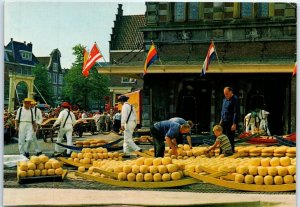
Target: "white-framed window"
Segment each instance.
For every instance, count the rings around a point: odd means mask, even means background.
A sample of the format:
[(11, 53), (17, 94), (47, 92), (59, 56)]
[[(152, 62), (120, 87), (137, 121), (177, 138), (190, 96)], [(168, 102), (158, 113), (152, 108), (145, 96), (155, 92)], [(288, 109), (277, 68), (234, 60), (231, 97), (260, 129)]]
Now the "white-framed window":
[(63, 74), (59, 74), (59, 80), (58, 82), (61, 86), (63, 83)]
[(32, 58), (32, 53), (27, 51), (21, 51), (20, 49), (21, 56), (23, 60), (30, 60), (31, 62)]
[(122, 77), (121, 83), (136, 83), (136, 79), (127, 77)]
[(53, 73), (52, 79), (52, 83), (55, 84), (57, 84), (57, 74), (55, 73)]
[(53, 63), (53, 71), (57, 72), (58, 70), (58, 63)]

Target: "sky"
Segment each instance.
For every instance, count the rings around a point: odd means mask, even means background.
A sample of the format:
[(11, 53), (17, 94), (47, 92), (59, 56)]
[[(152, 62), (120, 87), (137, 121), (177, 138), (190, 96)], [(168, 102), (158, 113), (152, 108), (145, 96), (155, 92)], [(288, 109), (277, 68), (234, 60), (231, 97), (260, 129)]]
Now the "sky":
[(121, 1), (87, 1), (83, 0), (79, 1), (75, 0), (71, 1), (48, 1), (42, 0), (38, 1), (18, 0), (12, 0), (8, 1), (4, 1), (4, 45), (9, 44), (11, 37), (16, 41), (29, 43), (30, 41), (33, 45), (33, 54), (37, 57), (42, 57), (49, 56), (52, 51), (57, 48), (61, 51), (61, 64), (62, 68), (70, 68), (75, 59), (72, 48), (78, 44), (84, 45), (90, 50), (95, 41), (104, 57), (99, 60), (109, 62), (109, 45), (110, 37), (118, 9), (118, 4), (123, 4), (123, 15), (128, 15), (145, 14), (146, 8), (144, 1), (135, 2)]

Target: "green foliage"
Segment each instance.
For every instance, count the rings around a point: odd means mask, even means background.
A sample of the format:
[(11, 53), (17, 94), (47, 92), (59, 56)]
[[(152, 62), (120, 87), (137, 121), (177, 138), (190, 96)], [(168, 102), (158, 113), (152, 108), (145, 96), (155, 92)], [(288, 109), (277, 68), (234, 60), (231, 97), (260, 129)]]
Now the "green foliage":
[[(43, 98), (45, 99), (47, 103), (53, 106), (54, 102), (53, 101), (53, 89), (51, 84), (48, 79), (48, 72), (45, 66), (38, 64), (37, 66), (32, 69), (32, 73), (35, 77), (34, 84), (36, 87), (34, 87), (35, 96), (34, 94), (34, 96), (35, 100), (41, 103), (44, 103)], [(38, 92), (37, 90), (38, 88)]]
[(92, 101), (103, 101), (103, 97), (109, 94), (108, 86), (109, 82), (109, 77), (106, 75), (99, 74), (95, 67), (92, 67), (89, 72), (90, 73), (88, 77), (83, 76), (82, 72), (83, 56), (83, 52), (84, 46), (80, 45), (76, 45), (73, 49), (73, 53), (76, 57), (75, 61), (72, 65), (71, 69), (69, 70), (64, 78), (63, 95), (63, 100), (71, 102), (72, 105), (79, 105), (81, 109), (89, 110), (89, 103)]

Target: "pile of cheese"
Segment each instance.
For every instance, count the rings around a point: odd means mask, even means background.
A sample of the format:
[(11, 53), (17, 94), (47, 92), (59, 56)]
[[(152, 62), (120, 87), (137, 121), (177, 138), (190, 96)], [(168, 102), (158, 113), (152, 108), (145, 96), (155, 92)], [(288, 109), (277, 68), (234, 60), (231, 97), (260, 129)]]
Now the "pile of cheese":
[(252, 145), (250, 146), (239, 146), (235, 147), (235, 151), (241, 156), (246, 157), (248, 156), (253, 157), (285, 157), (285, 156), (293, 158), (296, 157), (296, 147), (281, 146), (275, 147), (277, 146), (265, 147), (257, 147)]
[(105, 178), (113, 178), (106, 175), (98, 173), (93, 171), (95, 167), (109, 172), (113, 172), (117, 174), (117, 179), (121, 181), (125, 181), (148, 182), (160, 182), (165, 181), (178, 180), (183, 178), (183, 172), (184, 166), (177, 164), (173, 163), (171, 157), (159, 158), (149, 158), (141, 157), (135, 160), (117, 161), (111, 160), (113, 161), (102, 161), (94, 162), (92, 167), (89, 168), (88, 173)]
[(39, 156), (31, 156), (29, 161), (22, 161), (18, 163), (18, 172), (17, 172), (19, 177), (29, 177), (38, 176), (57, 175), (61, 175), (63, 174), (63, 170), (60, 162), (55, 159), (51, 158), (51, 159), (45, 155), (41, 155)]
[(118, 152), (107, 152), (109, 151), (105, 148), (100, 147), (98, 148), (92, 148), (94, 149), (88, 148), (83, 148), (80, 153), (74, 152), (72, 152), (70, 158), (67, 159), (78, 163), (87, 164), (91, 164), (95, 161), (100, 160), (106, 160), (104, 159), (111, 160), (122, 160), (122, 154)]
[(99, 147), (103, 145), (109, 143), (105, 140), (97, 139), (87, 139), (84, 141), (77, 141), (75, 142), (75, 146), (80, 147), (84, 147), (86, 148), (91, 147), (95, 147), (99, 146)]

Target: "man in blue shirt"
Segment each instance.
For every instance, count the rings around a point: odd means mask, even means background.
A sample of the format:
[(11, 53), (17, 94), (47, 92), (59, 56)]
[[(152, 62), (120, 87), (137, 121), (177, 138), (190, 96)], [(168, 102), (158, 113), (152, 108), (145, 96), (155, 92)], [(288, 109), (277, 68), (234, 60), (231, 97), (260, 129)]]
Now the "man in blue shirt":
[(239, 102), (237, 96), (233, 94), (233, 89), (230, 87), (225, 87), (224, 90), (224, 94), (225, 98), (223, 100), (221, 115), (220, 125), (221, 125), (223, 129), (223, 133), (227, 135), (229, 139), (231, 144), (232, 150), (234, 153), (234, 145), (235, 131), (236, 131), (240, 115), (240, 109)]
[(176, 138), (181, 132), (181, 134), (188, 133), (190, 130), (190, 125), (186, 124), (181, 125), (175, 122), (169, 121), (162, 121), (154, 124), (150, 129), (151, 134), (153, 138), (154, 146), (155, 157), (164, 157), (165, 145), (164, 140), (172, 150), (172, 153), (177, 156), (178, 155), (177, 150), (177, 145)]
[[(191, 134), (191, 130), (189, 133), (184, 134), (180, 134), (176, 139), (177, 144), (183, 144), (183, 138), (186, 137), (188, 143), (191, 149), (192, 147)], [(168, 120), (171, 121), (181, 124), (179, 125), (185, 124), (189, 124), (192, 129), (193, 125), (193, 122), (190, 120), (186, 121), (185, 119), (178, 117), (174, 117)]]

